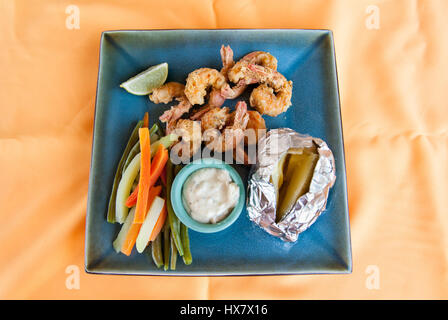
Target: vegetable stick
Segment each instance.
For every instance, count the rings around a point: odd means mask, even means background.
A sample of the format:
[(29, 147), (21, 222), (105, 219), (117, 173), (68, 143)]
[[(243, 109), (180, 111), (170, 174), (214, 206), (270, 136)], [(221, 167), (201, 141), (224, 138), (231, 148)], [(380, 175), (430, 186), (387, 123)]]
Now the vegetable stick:
[[(140, 143), (138, 140), (138, 130), (136, 130), (136, 138), (137, 140), (132, 148), (129, 153), (126, 159), (123, 170), (125, 170), (134, 157), (139, 153), (140, 153)], [(149, 131), (150, 135), (150, 140), (151, 142), (155, 142), (159, 140), (159, 137), (156, 132), (158, 129), (157, 124), (154, 124)]]
[[(142, 226), (142, 224), (138, 223), (133, 223), (134, 217), (132, 217), (132, 224), (129, 228), (128, 232), (121, 248), (121, 252), (129, 256), (136, 242)], [(146, 207), (150, 207), (154, 200), (155, 199), (157, 198), (161, 191), (161, 186), (156, 186), (152, 188), (151, 189), (148, 194), (148, 202)], [(136, 207), (134, 207), (134, 214), (136, 210)]]
[(192, 262), (192, 256), (190, 248), (190, 242), (188, 232), (188, 227), (185, 225), (181, 223), (181, 228), (180, 226), (181, 232), (181, 236), (184, 253), (184, 255), (182, 257), (185, 264), (186, 265), (190, 265)]
[(173, 165), (170, 159), (167, 164), (167, 190), (166, 194), (167, 204), (167, 212), (168, 216), (167, 218), (176, 247), (179, 254), (181, 257), (184, 254), (181, 237), (180, 236), (180, 222), (178, 218), (174, 212), (174, 210), (172, 206), (170, 192), (171, 194), (171, 186), (173, 182), (174, 178)]
[[(154, 157), (152, 162), (150, 176), (147, 183), (150, 187), (155, 184), (155, 183), (161, 174), (164, 167), (168, 159), (168, 152), (163, 145), (159, 145), (157, 152)], [(126, 206), (131, 207), (137, 203), (138, 197), (141, 182), (141, 180), (132, 193), (131, 193), (126, 201)], [(136, 220), (136, 222), (142, 221), (140, 220)], [(136, 218), (137, 219), (137, 215)]]
[(177, 256), (178, 252), (174, 241), (173, 234), (171, 234), (170, 244), (171, 252), (170, 266), (170, 270), (176, 270)]
[(157, 141), (152, 144), (151, 147), (151, 156), (155, 156), (154, 155), (157, 151), (159, 147), (159, 145), (163, 145), (164, 147), (168, 149), (171, 145), (178, 141), (179, 137), (177, 134), (168, 134), (170, 135), (163, 136)]
[(121, 250), (122, 253), (128, 256), (131, 254), (133, 248), (138, 235), (141, 228), (142, 224), (140, 224), (132, 223), (124, 241)]
[(145, 112), (143, 119), (143, 127), (148, 128), (149, 126), (149, 117), (148, 112)]
[(167, 215), (166, 205), (166, 201), (165, 203), (161, 213), (158, 218), (153, 230), (152, 230), (151, 234), (149, 238), (149, 241), (154, 241), (162, 229), (165, 223)]
[(128, 216), (122, 226), (119, 233), (113, 243), (113, 247), (118, 254), (120, 252), (122, 247), (133, 221), (135, 213), (135, 207), (130, 210), (130, 211)]
[(159, 197), (156, 197), (153, 202), (147, 214), (144, 222), (141, 227), (138, 235), (136, 241), (136, 246), (138, 253), (142, 253), (148, 244), (149, 242), (150, 236), (156, 225), (159, 217), (163, 211), (165, 200)]
[(163, 250), (164, 266), (164, 270), (167, 271), (169, 267), (170, 255), (170, 227), (168, 223), (166, 223), (163, 230)]
[(125, 161), (130, 153), (134, 144), (138, 141), (138, 129), (142, 126), (143, 122), (139, 121), (133, 130), (117, 167), (113, 182), (111, 194), (109, 200), (108, 210), (107, 217), (107, 221), (111, 223), (115, 223), (116, 221), (115, 215), (116, 211), (116, 198), (118, 186), (123, 173), (127, 166)]
[(150, 137), (148, 128), (139, 128), (140, 146), (141, 153), (140, 168), (140, 173), (139, 186), (136, 205), (136, 211), (134, 219), (134, 224), (143, 223), (144, 219), (146, 215), (146, 209), (148, 198), (148, 192), (151, 187), (150, 182), (151, 167), (150, 144)]
[(158, 186), (152, 186), (148, 194), (148, 200), (146, 208), (146, 210), (147, 212), (150, 208), (155, 198), (159, 196), (162, 190), (162, 188), (159, 184)]
[(162, 237), (163, 237), (162, 233), (159, 233), (159, 234), (156, 238), (152, 243), (151, 248), (151, 255), (154, 262), (158, 269), (159, 268), (163, 265), (162, 243)]
[(126, 169), (123, 174), (118, 186), (117, 190), (116, 199), (115, 220), (119, 223), (123, 223), (128, 215), (129, 209), (126, 205), (126, 200), (130, 192), (134, 182), (138, 174), (140, 166), (140, 154), (137, 154)]
[(129, 208), (134, 207), (137, 201), (137, 199), (139, 188), (139, 184), (137, 184), (137, 185), (133, 191), (129, 196), (126, 201), (126, 206)]

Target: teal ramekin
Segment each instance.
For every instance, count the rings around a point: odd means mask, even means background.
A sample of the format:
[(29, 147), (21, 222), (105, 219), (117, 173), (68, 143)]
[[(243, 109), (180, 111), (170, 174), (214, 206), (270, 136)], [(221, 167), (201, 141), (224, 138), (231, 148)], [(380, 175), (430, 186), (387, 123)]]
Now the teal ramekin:
[[(218, 159), (212, 158), (205, 158), (196, 160), (187, 165), (179, 171), (174, 180), (171, 189), (171, 200), (174, 211), (180, 221), (192, 230), (204, 233), (214, 233), (225, 229), (235, 222), (241, 213), (245, 202), (245, 188), (240, 176), (235, 169), (231, 166)], [(183, 198), (182, 196), (183, 186), (189, 176), (196, 171), (204, 168), (212, 168), (223, 169), (228, 171), (232, 180), (238, 185), (240, 194), (238, 202), (229, 215), (219, 222), (215, 224), (202, 223), (195, 220), (191, 217), (185, 208)]]

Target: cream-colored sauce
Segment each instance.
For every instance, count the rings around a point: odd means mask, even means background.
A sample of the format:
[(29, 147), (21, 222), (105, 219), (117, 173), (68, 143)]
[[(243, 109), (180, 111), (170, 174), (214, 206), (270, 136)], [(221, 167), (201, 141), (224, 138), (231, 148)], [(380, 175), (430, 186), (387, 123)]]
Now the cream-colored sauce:
[(239, 188), (237, 184), (233, 182), (227, 170), (212, 168), (204, 168), (196, 171), (188, 177), (183, 187), (183, 197), (186, 209), (193, 219), (202, 223), (217, 223), (226, 217), (238, 203), (239, 195)]

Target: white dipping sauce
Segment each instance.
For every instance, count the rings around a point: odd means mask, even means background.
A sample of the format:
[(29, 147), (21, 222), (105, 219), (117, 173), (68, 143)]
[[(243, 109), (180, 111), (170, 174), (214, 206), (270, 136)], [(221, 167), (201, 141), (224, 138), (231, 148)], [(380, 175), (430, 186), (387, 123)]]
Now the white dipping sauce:
[(238, 203), (239, 196), (239, 186), (233, 182), (227, 170), (212, 168), (204, 168), (196, 171), (188, 177), (183, 187), (183, 198), (187, 211), (194, 220), (203, 223), (217, 223), (226, 217)]

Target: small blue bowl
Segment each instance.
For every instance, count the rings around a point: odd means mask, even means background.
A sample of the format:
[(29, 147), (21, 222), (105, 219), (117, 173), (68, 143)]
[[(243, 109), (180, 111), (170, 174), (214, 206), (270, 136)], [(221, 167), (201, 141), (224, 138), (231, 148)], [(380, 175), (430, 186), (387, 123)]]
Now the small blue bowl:
[[(245, 202), (245, 188), (240, 176), (234, 168), (220, 160), (213, 158), (207, 158), (203, 159), (199, 159), (192, 162), (181, 169), (174, 179), (171, 190), (171, 199), (173, 208), (179, 220), (189, 228), (196, 231), (204, 233), (214, 233), (225, 229), (235, 222), (241, 213)], [(215, 224), (202, 223), (197, 221), (192, 218), (185, 208), (183, 198), (182, 196), (183, 186), (189, 176), (196, 171), (204, 168), (211, 168), (224, 169), (228, 171), (232, 180), (239, 186), (240, 195), (238, 203), (236, 205), (226, 218)]]

